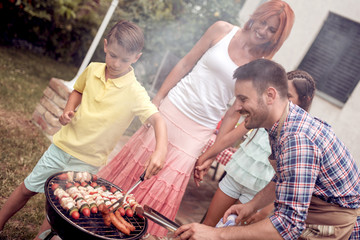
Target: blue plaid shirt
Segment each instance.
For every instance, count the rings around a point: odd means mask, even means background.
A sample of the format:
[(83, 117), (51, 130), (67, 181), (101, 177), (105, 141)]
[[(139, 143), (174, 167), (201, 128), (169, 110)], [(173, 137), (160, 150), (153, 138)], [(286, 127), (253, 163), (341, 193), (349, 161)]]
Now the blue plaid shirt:
[[(305, 221), (312, 196), (315, 196), (327, 202), (335, 204), (345, 208), (360, 208), (360, 180), (358, 167), (346, 147), (335, 135), (330, 126), (326, 123), (318, 119), (311, 116), (301, 108), (291, 103), (290, 102), (289, 112), (280, 132), (278, 140), (277, 138), (279, 122), (275, 123), (272, 128), (268, 130), (273, 156), (276, 161), (277, 173), (272, 180), (276, 182), (276, 197), (274, 214), (270, 218), (274, 226), (284, 239), (297, 239), (301, 234), (305, 227)], [(356, 234), (355, 229), (358, 230), (359, 218), (354, 230), (353, 235)], [(352, 239), (360, 239), (355, 237)]]

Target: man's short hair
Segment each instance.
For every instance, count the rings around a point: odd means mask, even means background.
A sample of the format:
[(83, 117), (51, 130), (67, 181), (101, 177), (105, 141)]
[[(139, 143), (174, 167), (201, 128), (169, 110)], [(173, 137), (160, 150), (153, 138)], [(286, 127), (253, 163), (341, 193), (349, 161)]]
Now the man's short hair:
[(236, 69), (233, 76), (237, 80), (235, 81), (240, 81), (251, 80), (258, 93), (258, 94), (262, 94), (269, 86), (274, 87), (278, 91), (281, 98), (287, 98), (288, 94), (288, 84), (286, 72), (283, 67), (279, 64), (273, 61), (265, 59), (258, 59), (241, 66)]

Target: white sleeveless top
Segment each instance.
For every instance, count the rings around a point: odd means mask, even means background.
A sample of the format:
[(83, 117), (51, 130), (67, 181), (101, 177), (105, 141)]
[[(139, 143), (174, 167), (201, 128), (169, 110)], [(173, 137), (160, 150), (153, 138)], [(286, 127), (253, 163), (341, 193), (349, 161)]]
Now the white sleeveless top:
[(194, 121), (208, 128), (215, 129), (222, 116), (224, 115), (227, 109), (227, 105), (234, 95), (235, 79), (233, 79), (233, 74), (238, 66), (232, 61), (228, 53), (229, 43), (239, 28), (235, 26), (230, 32), (215, 45), (209, 49), (207, 51), (200, 59), (194, 67), (193, 70), (180, 81), (169, 91), (168, 96), (170, 100), (181, 112)]

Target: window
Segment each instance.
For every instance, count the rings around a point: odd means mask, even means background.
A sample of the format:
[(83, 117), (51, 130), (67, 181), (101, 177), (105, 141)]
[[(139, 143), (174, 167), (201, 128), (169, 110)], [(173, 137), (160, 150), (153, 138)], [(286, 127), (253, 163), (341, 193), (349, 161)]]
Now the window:
[(299, 66), (299, 68), (308, 72), (312, 75), (316, 83), (316, 87), (320, 96), (323, 96), (333, 103), (339, 106), (343, 106), (350, 96), (360, 79), (360, 24), (333, 13), (329, 13), (328, 17), (318, 35)]

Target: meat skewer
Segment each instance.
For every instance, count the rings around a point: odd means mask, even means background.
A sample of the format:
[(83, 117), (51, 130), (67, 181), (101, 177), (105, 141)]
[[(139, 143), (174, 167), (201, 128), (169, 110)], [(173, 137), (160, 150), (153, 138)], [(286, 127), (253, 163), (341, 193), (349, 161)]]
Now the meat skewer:
[(70, 216), (74, 219), (79, 219), (80, 215), (79, 216), (79, 211), (74, 200), (70, 197), (68, 193), (57, 184), (53, 184), (52, 187), (53, 192), (54, 190), (54, 195), (57, 197), (60, 204), (64, 209), (68, 211)]
[(61, 174), (57, 177), (61, 180), (66, 180), (70, 182), (78, 181), (79, 182), (86, 182), (95, 181), (97, 180), (97, 176), (93, 174), (86, 172), (79, 172), (75, 173), (71, 171), (69, 171), (69, 172)]
[(135, 211), (136, 206), (139, 206), (132, 194), (126, 195), (122, 206), (113, 212), (110, 212), (108, 207), (118, 200), (124, 197), (124, 192), (114, 187), (109, 190), (105, 186), (101, 186), (96, 183), (97, 176), (86, 172), (68, 172), (58, 175), (58, 178), (67, 182), (65, 186), (66, 190), (62, 189), (58, 184), (52, 187), (58, 192), (54, 193), (59, 200), (61, 205), (64, 209), (69, 210), (71, 216), (75, 219), (79, 219), (79, 211), (85, 216), (89, 217), (90, 213), (97, 214), (99, 210), (103, 217), (105, 226), (115, 226), (120, 231), (127, 235), (129, 235), (131, 231), (135, 231), (135, 227), (122, 216), (132, 217)]

